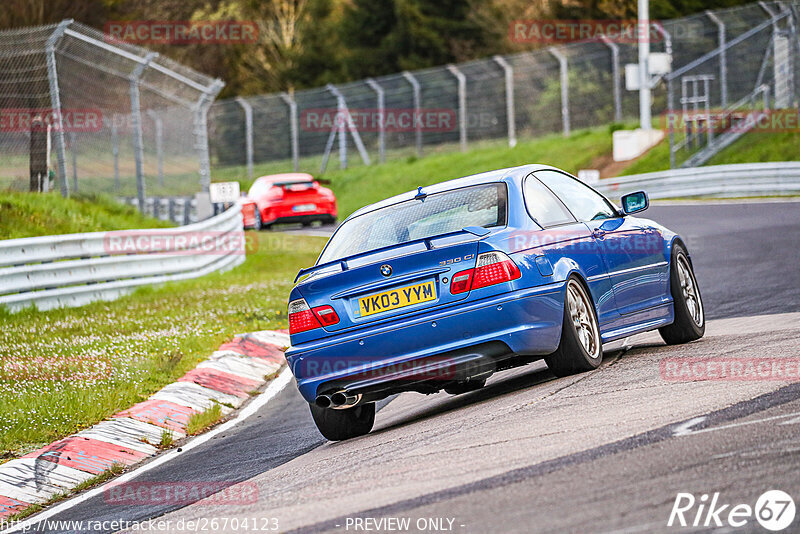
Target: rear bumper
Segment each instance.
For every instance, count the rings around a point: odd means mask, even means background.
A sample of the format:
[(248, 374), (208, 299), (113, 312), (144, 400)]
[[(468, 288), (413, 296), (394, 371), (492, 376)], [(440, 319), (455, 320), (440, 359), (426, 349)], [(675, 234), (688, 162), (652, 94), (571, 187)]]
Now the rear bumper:
[(320, 221), (326, 223), (333, 223), (337, 217), (328, 213), (313, 213), (315, 214), (291, 215), (278, 217), (269, 221), (265, 221), (265, 224), (271, 224), (275, 223), (279, 224), (290, 223), (310, 223), (316, 221)]
[[(484, 299), (462, 303), (418, 317), (406, 318), (337, 334), (290, 348), (286, 355), (302, 396), (312, 403), (318, 394), (337, 388), (346, 383), (363, 383), (366, 375), (371, 387), (385, 386), (386, 390), (408, 390), (410, 382), (427, 381), (435, 389), (441, 389), (445, 383), (457, 380), (453, 370), (468, 361), (514, 355), (547, 355), (557, 348), (561, 333), (565, 284), (561, 282), (529, 289), (523, 289)], [(398, 369), (425, 369), (423, 374), (398, 376)], [(432, 366), (443, 371), (429, 373)], [(508, 348), (498, 352), (498, 344)]]

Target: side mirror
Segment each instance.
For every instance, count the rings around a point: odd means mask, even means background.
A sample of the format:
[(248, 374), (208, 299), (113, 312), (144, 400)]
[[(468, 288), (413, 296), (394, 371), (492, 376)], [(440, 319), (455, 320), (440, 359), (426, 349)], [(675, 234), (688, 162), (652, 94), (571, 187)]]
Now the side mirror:
[(644, 191), (639, 191), (633, 193), (627, 194), (621, 197), (622, 209), (623, 213), (627, 215), (643, 211), (649, 207), (649, 199), (647, 195)]

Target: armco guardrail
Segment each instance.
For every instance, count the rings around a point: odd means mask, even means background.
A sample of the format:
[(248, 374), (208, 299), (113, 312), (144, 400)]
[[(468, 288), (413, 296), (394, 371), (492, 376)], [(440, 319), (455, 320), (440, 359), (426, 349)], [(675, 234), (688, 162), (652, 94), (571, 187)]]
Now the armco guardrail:
[(98, 300), (112, 300), (140, 286), (198, 277), (212, 272), (231, 269), (245, 260), (245, 246), (240, 205), (236, 205), (224, 213), (195, 224), (173, 228), (57, 235), (0, 241), (0, 305), (15, 311), (33, 304), (40, 310), (81, 305)]
[(658, 199), (682, 197), (715, 197), (719, 198), (749, 196), (800, 194), (800, 162), (749, 163), (678, 169), (606, 179), (595, 185), (596, 189), (612, 199), (618, 199), (622, 194), (639, 190), (646, 190), (651, 199)]
[[(185, 225), (190, 224), (197, 221), (197, 212), (196, 214), (197, 201), (190, 197), (147, 197), (145, 200), (145, 205), (144, 209), (139, 210), (144, 214), (163, 220)], [(117, 200), (121, 203), (133, 206), (139, 209), (139, 202), (137, 197), (118, 197)]]

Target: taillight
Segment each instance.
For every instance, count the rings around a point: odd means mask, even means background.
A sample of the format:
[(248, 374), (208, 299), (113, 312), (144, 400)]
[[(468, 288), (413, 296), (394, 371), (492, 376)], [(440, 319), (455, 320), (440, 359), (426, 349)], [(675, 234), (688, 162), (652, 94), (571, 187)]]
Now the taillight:
[(451, 294), (457, 294), (470, 291), (470, 290), (474, 269), (469, 269), (471, 270), (461, 271), (453, 276), (450, 287)]
[(316, 315), (323, 326), (329, 326), (337, 324), (339, 322), (339, 318), (335, 311), (332, 307), (327, 305), (317, 307), (312, 310)]
[(513, 280), (522, 277), (519, 269), (515, 263), (505, 254), (501, 252), (487, 252), (479, 255), (474, 269), (459, 272), (453, 276), (450, 287), (452, 295)]
[(521, 274), (516, 264), (505, 254), (501, 252), (489, 252), (478, 256), (471, 289), (476, 289), (501, 283), (510, 281), (521, 277)]
[(311, 309), (304, 299), (298, 299), (289, 303), (288, 309), (289, 323), (289, 333), (293, 334), (315, 329), (336, 324), (339, 322), (339, 318), (334, 309), (328, 305), (321, 306)]

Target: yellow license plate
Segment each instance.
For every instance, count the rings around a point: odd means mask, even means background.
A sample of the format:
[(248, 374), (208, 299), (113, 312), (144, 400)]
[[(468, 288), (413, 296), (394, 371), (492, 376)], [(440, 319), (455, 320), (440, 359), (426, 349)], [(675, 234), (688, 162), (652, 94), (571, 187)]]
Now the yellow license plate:
[(368, 296), (359, 298), (359, 311), (361, 317), (392, 310), (424, 302), (436, 300), (434, 281), (430, 281), (418, 284), (399, 288)]

